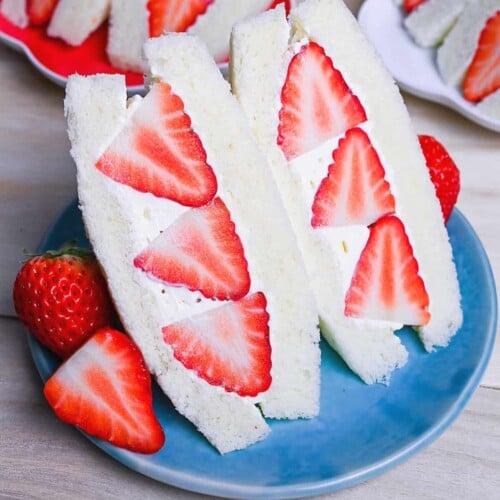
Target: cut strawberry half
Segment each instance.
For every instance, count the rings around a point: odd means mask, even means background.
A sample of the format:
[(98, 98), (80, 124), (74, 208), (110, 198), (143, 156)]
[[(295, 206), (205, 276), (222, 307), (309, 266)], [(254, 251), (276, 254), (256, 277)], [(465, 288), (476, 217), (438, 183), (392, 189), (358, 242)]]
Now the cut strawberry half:
[(30, 25), (43, 25), (49, 22), (56, 7), (59, 0), (28, 0), (26, 7)]
[(76, 426), (91, 435), (109, 442), (119, 447), (142, 453), (154, 453), (162, 447), (165, 441), (164, 433), (153, 411), (152, 400), (151, 380), (140, 351), (128, 337), (118, 331), (107, 328), (97, 331), (90, 340), (62, 365), (45, 384), (44, 395), (58, 417), (65, 422)]
[(264, 293), (258, 292), (233, 303), (229, 303), (211, 311), (186, 319), (163, 328), (164, 341), (172, 347), (175, 357), (187, 368), (195, 371), (197, 375), (212, 385), (221, 386), (228, 392), (234, 392), (242, 396), (254, 396), (268, 389), (271, 383), (271, 348), (269, 338), (269, 315), (266, 310), (267, 302)]
[(500, 9), (496, 14), (489, 18), (479, 37), (478, 45), (471, 64), (467, 70), (463, 85), (464, 96), (468, 101), (477, 102), (500, 88)]
[(404, 8), (407, 13), (410, 13), (422, 4), (426, 2), (428, 0), (404, 0), (403, 5)]
[(157, 279), (174, 286), (185, 286), (191, 290), (199, 290), (205, 297), (223, 300), (237, 300), (246, 295), (250, 288), (250, 278), (243, 247), (227, 208), (220, 198), (215, 198), (213, 202), (201, 208), (191, 209), (182, 215), (134, 259), (134, 265)]
[(366, 133), (361, 128), (353, 128), (348, 131), (344, 138), (340, 140), (338, 147), (333, 153), (333, 162), (328, 169), (328, 175), (321, 183), (315, 196), (312, 208), (313, 216), (311, 221), (312, 227), (329, 226), (338, 226), (360, 224), (369, 225), (381, 217), (395, 211), (395, 202), (388, 183), (385, 179), (385, 172), (378, 155)]
[(366, 245), (356, 266), (353, 278), (345, 300), (345, 314), (352, 317), (399, 322), (408, 325), (424, 325), (431, 319), (428, 311), (429, 299), (423, 280), (419, 275), (418, 264), (413, 255), (413, 251), (402, 222), (396, 216), (390, 215), (379, 219), (370, 229), (370, 234)]
[(169, 199), (186, 206), (201, 206), (213, 199), (217, 190), (217, 182), (213, 170), (207, 163), (207, 157), (199, 136), (192, 130), (190, 117), (185, 113), (183, 101), (171, 91), (171, 87), (164, 83), (155, 83), (125, 127), (115, 138), (109, 147), (99, 159), (96, 166), (100, 171), (117, 182), (127, 185), (138, 191)]
[(340, 72), (334, 68), (332, 60), (326, 55), (322, 47), (312, 42), (304, 46), (300, 50), (291, 60), (284, 85), (281, 92), (281, 102), (282, 106), (279, 113), (278, 143), (288, 160), (293, 159), (313, 149), (328, 139), (344, 133), (348, 129), (366, 121), (366, 114), (359, 100), (350, 90)]
[(419, 140), (436, 194), (441, 206), (444, 222), (447, 222), (457, 201), (460, 190), (460, 171), (446, 149), (435, 137), (427, 135), (419, 135)]
[(190, 26), (194, 24), (198, 16), (206, 12), (208, 7), (215, 0), (149, 0), (147, 6), (149, 13), (149, 28), (151, 37), (156, 37), (166, 32), (185, 32)]

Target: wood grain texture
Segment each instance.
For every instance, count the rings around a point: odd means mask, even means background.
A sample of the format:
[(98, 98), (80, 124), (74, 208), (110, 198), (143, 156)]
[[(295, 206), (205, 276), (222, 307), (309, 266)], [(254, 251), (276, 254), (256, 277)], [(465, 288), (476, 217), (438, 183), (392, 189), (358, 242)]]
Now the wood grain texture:
[[(23, 329), (16, 319), (0, 318), (0, 498), (38, 498), (67, 499), (107, 498), (176, 499), (206, 498), (153, 481), (122, 466), (93, 445), (74, 429), (59, 422), (43, 399), (42, 384), (31, 359)], [(23, 249), (34, 250), (49, 225), (75, 194), (75, 171), (70, 155), (63, 114), (64, 91), (41, 76), (22, 55), (0, 45), (0, 256), (0, 316), (12, 316), (11, 287), (23, 256)], [(500, 348), (498, 344), (482, 384), (459, 418), (434, 444), (389, 472), (358, 486), (319, 498), (348, 500), (417, 498), (422, 499), (497, 499), (500, 486), (500, 389), (500, 364)], [(404, 94), (416, 132), (433, 134), (447, 146), (461, 169), (462, 189), (458, 206), (473, 225), (489, 255), (496, 280), (500, 279), (500, 135), (483, 129), (444, 107)], [(349, 0), (348, 5), (356, 12), (363, 0)]]

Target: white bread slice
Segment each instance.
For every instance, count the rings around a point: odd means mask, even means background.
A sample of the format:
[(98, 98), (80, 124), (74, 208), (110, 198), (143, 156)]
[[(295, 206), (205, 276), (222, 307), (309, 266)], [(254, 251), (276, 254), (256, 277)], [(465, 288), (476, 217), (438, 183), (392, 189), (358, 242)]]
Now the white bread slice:
[[(368, 115), (370, 139), (381, 157), (387, 177), (396, 198), (396, 213), (404, 224), (430, 298), (431, 321), (419, 332), (425, 348), (430, 351), (437, 346), (445, 346), (461, 324), (460, 292), (450, 246), (440, 210), (418, 142), (397, 86), (364, 36), (352, 14), (340, 0), (306, 0), (290, 13), (290, 27), (281, 8), (235, 26), (232, 34), (230, 76), (233, 90), (243, 106), (255, 137), (267, 156), (296, 232), (306, 263), (320, 313), (322, 332), (327, 340), (341, 355), (352, 369), (366, 382), (387, 381), (392, 371), (406, 362), (407, 352), (393, 332), (399, 325), (348, 318), (344, 314), (345, 276), (348, 266), (341, 245), (333, 246), (324, 231), (314, 231), (310, 224), (309, 204), (304, 204), (303, 188), (277, 143), (278, 113), (281, 106), (280, 95), (293, 49), (293, 41), (308, 38), (323, 47), (363, 105)], [(354, 236), (347, 234), (354, 246), (362, 233), (354, 229)], [(322, 153), (313, 151), (309, 157), (311, 161)], [(349, 259), (358, 260), (356, 254)]]
[(20, 28), (24, 28), (28, 26), (28, 19), (27, 12), (26, 8), (27, 0), (3, 0), (0, 3), (0, 13), (5, 17), (12, 23)]
[(478, 103), (477, 107), (483, 114), (496, 120), (500, 120), (500, 90), (497, 90), (483, 99), (483, 100)]
[(48, 27), (47, 34), (52, 37), (60, 38), (70, 45), (75, 46), (81, 45), (88, 37), (89, 35), (97, 29), (108, 16), (111, 0), (59, 0)]
[(437, 63), (440, 74), (447, 85), (452, 86), (460, 85), (468, 68), (471, 63), (475, 52), (480, 34), (486, 23), (487, 19), (500, 9), (500, 0), (469, 0), (468, 6), (464, 9), (457, 22), (453, 28), (446, 37), (443, 43), (439, 48), (437, 54)]
[[(151, 81), (166, 77), (174, 90), (184, 100), (194, 128), (200, 135), (219, 182), (219, 191), (230, 212), (247, 255), (253, 283), (266, 291), (273, 351), (272, 384), (270, 390), (255, 398), (242, 397), (211, 385), (196, 376), (173, 357), (172, 350), (162, 340), (161, 328), (177, 320), (219, 306), (214, 301), (201, 299), (201, 294), (163, 285), (148, 278), (130, 265), (130, 260), (144, 245), (144, 239), (164, 226), (164, 222), (177, 217), (185, 208), (171, 201), (141, 193), (111, 180), (95, 168), (96, 161), (140, 104), (140, 97), (132, 99), (127, 109), (124, 79), (116, 76), (70, 77), (65, 104), (73, 155), (78, 169), (78, 190), (81, 209), (90, 241), (105, 272), (112, 295), (124, 325), (143, 353), (149, 368), (178, 411), (189, 419), (221, 453), (243, 448), (265, 437), (269, 430), (256, 403), (260, 403), (267, 416), (286, 418), (315, 415), (318, 411), (319, 387), (319, 358), (317, 317), (298, 249), (275, 187), (264, 165), (265, 161), (246, 131), (244, 116), (215, 65), (201, 43), (185, 35), (172, 35), (147, 42), (145, 52), (151, 67)], [(262, 183), (268, 186), (257, 198), (257, 186)], [(212, 125), (221, 122), (220, 128)]]
[(437, 45), (441, 42), (452, 27), (465, 7), (468, 0), (428, 0), (420, 5), (404, 19), (404, 25), (417, 44), (423, 47), (433, 47)]
[(147, 7), (148, 0), (111, 0), (111, 8), (109, 20), (109, 28), (107, 50), (107, 54), (111, 64), (117, 68), (139, 72), (146, 71), (145, 63), (142, 58), (142, 46), (149, 36), (149, 13)]
[[(112, 0), (112, 6), (110, 18), (110, 28), (108, 44), (108, 55), (113, 65), (118, 68), (144, 72), (146, 68), (141, 56), (142, 47), (149, 35), (149, 13), (147, 7), (147, 0)], [(219, 62), (224, 62), (229, 50), (229, 40), (232, 26), (236, 21), (241, 20), (264, 10), (272, 4), (272, 0), (215, 0), (208, 7), (205, 13), (199, 16), (193, 25), (188, 28), (187, 32), (200, 38), (205, 42), (212, 57)]]

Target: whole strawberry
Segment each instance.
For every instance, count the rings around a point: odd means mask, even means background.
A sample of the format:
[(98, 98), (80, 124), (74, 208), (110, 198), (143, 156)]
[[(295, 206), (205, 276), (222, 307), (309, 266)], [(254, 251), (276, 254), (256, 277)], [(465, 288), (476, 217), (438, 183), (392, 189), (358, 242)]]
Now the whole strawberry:
[(33, 257), (22, 266), (16, 278), (13, 289), (13, 299), (16, 312), (20, 320), (41, 343), (62, 358), (68, 358), (97, 329), (111, 324), (114, 313), (106, 284), (95, 258), (91, 253), (80, 249), (64, 248), (59, 251), (52, 251)]
[(435, 188), (436, 194), (440, 202), (445, 223), (447, 222), (454, 206), (456, 203), (460, 189), (460, 174), (456, 165), (443, 145), (432, 136), (426, 135), (419, 135), (419, 140), (430, 174), (430, 176)]

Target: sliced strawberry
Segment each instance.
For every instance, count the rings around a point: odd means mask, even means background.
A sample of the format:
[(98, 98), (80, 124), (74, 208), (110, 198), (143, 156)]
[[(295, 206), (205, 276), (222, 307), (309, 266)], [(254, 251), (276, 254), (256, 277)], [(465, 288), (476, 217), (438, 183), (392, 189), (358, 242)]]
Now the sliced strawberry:
[(203, 379), (212, 385), (221, 386), (228, 392), (235, 392), (242, 396), (254, 396), (268, 389), (271, 383), (271, 348), (269, 338), (269, 315), (266, 310), (267, 303), (264, 293), (258, 292), (233, 303), (229, 303), (218, 308), (164, 327), (163, 332), (164, 341), (172, 347), (175, 357), (187, 368), (193, 370)]
[(406, 12), (409, 13), (416, 9), (419, 6), (427, 1), (428, 0), (404, 0), (403, 5)]
[(58, 369), (45, 384), (44, 393), (47, 400), (59, 418), (67, 423), (75, 425), (91, 435), (110, 442), (119, 447), (142, 453), (154, 453), (163, 446), (165, 438), (162, 428), (155, 416), (152, 405), (151, 380), (140, 351), (128, 337), (118, 331), (107, 328), (96, 332), (93, 337)]
[(468, 101), (477, 102), (500, 88), (500, 10), (498, 10), (495, 15), (489, 18), (479, 37), (478, 45), (471, 64), (467, 70), (463, 85), (464, 96)]
[(215, 0), (149, 0), (147, 6), (149, 13), (149, 18), (150, 36), (155, 37), (159, 36), (165, 32), (184, 32), (195, 23), (197, 17), (205, 12), (210, 4)]
[(284, 4), (287, 16), (291, 9), (291, 0), (273, 0), (267, 8), (267, 10), (273, 9), (279, 5)]
[(291, 60), (284, 85), (281, 92), (281, 100), (282, 106), (279, 113), (278, 143), (288, 160), (292, 159), (315, 148), (326, 140), (345, 132), (346, 130), (366, 121), (367, 117), (361, 103), (348, 87), (340, 72), (334, 68), (332, 61), (318, 44), (311, 42), (303, 47)]
[(440, 203), (444, 221), (447, 222), (457, 201), (460, 189), (460, 172), (453, 160), (443, 145), (437, 139), (432, 136), (424, 135), (419, 135), (419, 140), (426, 162), (435, 191)]
[(396, 216), (390, 215), (379, 219), (370, 229), (370, 234), (366, 245), (356, 266), (355, 272), (345, 299), (345, 315), (350, 316), (378, 320), (385, 320), (398, 322), (408, 325), (424, 325), (429, 321), (430, 315), (428, 311), (429, 299), (424, 283), (418, 272), (418, 264), (413, 255), (413, 251), (405, 231), (403, 224)]
[(237, 300), (246, 295), (250, 287), (250, 278), (243, 247), (227, 208), (220, 198), (215, 198), (213, 202), (201, 208), (191, 209), (182, 215), (134, 259), (134, 265), (156, 278), (170, 285), (187, 287), (191, 290), (199, 290), (205, 297), (223, 300)]
[(337, 226), (359, 224), (369, 225), (381, 217), (395, 211), (395, 202), (388, 183), (385, 179), (385, 172), (378, 155), (365, 132), (359, 128), (353, 128), (348, 131), (333, 154), (334, 163), (329, 166), (327, 177), (322, 181), (315, 196), (312, 209), (313, 215), (311, 222), (313, 227), (326, 226)]
[(127, 124), (100, 158), (96, 165), (99, 170), (116, 181), (127, 185), (141, 192), (150, 193), (158, 197), (167, 198), (187, 206), (201, 206), (209, 202), (216, 195), (217, 183), (213, 170), (207, 163), (207, 157), (199, 136), (191, 129), (191, 120), (185, 112), (182, 100), (172, 92), (171, 87), (165, 83), (158, 83), (153, 86)]
[(56, 7), (59, 0), (28, 0), (26, 6), (28, 18), (31, 25), (43, 25), (49, 22)]

